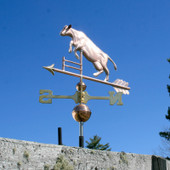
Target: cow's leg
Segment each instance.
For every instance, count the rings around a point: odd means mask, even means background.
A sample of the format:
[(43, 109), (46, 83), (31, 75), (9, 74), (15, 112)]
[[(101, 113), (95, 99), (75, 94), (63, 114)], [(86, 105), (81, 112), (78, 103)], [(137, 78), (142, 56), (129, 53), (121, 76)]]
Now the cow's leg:
[(79, 59), (79, 55), (77, 53), (78, 48), (75, 48), (74, 51), (74, 53), (77, 59)]
[(102, 73), (103, 73), (103, 70), (99, 71), (95, 73), (93, 73), (93, 76), (97, 77), (98, 76)]
[(107, 66), (104, 66), (103, 68), (106, 74), (106, 76), (104, 80), (104, 81), (108, 81), (109, 79), (109, 68), (108, 70)]
[(104, 60), (101, 60), (101, 64), (106, 75), (105, 79), (104, 80), (104, 81), (108, 81), (109, 79), (109, 70), (107, 66), (108, 58), (103, 52), (102, 56), (103, 55), (102, 59)]
[(70, 41), (69, 49), (69, 53), (73, 52), (72, 51), (73, 40)]
[(98, 76), (104, 71), (102, 65), (101, 66), (100, 62), (95, 62), (93, 63), (95, 68), (97, 68), (95, 69), (99, 71), (95, 73), (93, 74), (96, 78)]
[(77, 51), (82, 51), (82, 47), (81, 44), (77, 44), (79, 45), (75, 46), (74, 52), (77, 59), (79, 59), (79, 54), (78, 56)]

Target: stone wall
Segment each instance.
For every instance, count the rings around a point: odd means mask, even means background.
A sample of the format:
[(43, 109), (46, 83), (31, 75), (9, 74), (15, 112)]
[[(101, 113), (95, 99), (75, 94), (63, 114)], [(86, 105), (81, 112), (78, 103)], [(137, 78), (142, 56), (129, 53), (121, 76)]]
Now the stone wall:
[(4, 138), (0, 138), (0, 170), (50, 170), (61, 170), (59, 169), (66, 170), (166, 170), (170, 169), (170, 163), (166, 160), (156, 156), (146, 155), (133, 154), (131, 153), (104, 151), (85, 149), (73, 147), (62, 146), (60, 145), (44, 144), (33, 142), (24, 141)]

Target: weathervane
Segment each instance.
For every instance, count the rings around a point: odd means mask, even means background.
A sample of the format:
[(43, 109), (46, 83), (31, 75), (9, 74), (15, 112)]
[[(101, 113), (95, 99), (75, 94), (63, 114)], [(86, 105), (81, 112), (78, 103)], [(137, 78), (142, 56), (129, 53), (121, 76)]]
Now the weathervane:
[[(73, 99), (76, 103), (80, 103), (73, 109), (72, 114), (73, 118), (80, 124), (79, 146), (84, 147), (83, 124), (85, 122), (91, 117), (91, 112), (87, 105), (85, 105), (88, 101), (93, 99), (110, 100), (110, 105), (118, 104), (116, 105), (123, 105), (122, 100), (122, 94), (129, 94), (130, 87), (128, 87), (128, 83), (122, 80), (118, 79), (113, 82), (109, 82), (109, 70), (107, 66), (108, 58), (112, 62), (115, 70), (117, 69), (115, 62), (105, 53), (92, 42), (83, 32), (73, 29), (71, 25), (67, 26), (66, 24), (60, 33), (61, 36), (70, 36), (72, 39), (69, 46), (69, 53), (73, 52), (72, 51), (72, 46), (74, 46), (74, 53), (76, 57), (81, 62), (75, 62), (67, 59), (63, 56), (62, 63), (62, 69), (54, 68), (54, 63), (50, 66), (42, 67), (50, 71), (54, 76), (54, 72), (58, 72), (80, 78), (80, 82), (76, 86), (77, 92), (73, 95), (68, 96), (58, 95), (53, 95), (53, 92), (50, 90), (40, 90), (40, 94), (39, 101), (41, 103), (45, 103), (47, 104), (52, 103), (52, 99)], [(85, 79), (113, 86), (113, 87), (117, 93), (113, 91), (109, 91), (109, 96), (90, 96), (86, 91), (86, 86), (82, 79)], [(93, 63), (94, 66), (98, 72), (92, 74), (96, 77), (105, 71), (106, 76), (104, 80), (102, 80), (87, 76), (83, 75), (83, 56), (89, 61)], [(66, 67), (78, 70), (81, 72), (79, 74), (73, 72), (65, 71)], [(65, 63), (71, 63), (77, 66), (72, 66)], [(78, 50), (80, 53), (80, 57), (77, 53)]]

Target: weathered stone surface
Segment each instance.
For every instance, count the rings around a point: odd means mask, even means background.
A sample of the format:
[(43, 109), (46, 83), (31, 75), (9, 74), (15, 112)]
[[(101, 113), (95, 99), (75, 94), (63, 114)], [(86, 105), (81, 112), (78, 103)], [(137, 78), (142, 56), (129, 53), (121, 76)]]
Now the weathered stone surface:
[(121, 153), (116, 152), (106, 151), (92, 150), (73, 147), (62, 146), (60, 145), (44, 144), (33, 142), (24, 141), (4, 138), (0, 138), (0, 170), (50, 170), (58, 170), (62, 169), (69, 170), (156, 170), (157, 166), (161, 164), (164, 169), (160, 169), (162, 170), (170, 168), (170, 162), (159, 157), (148, 155), (142, 155), (129, 153), (119, 152)]

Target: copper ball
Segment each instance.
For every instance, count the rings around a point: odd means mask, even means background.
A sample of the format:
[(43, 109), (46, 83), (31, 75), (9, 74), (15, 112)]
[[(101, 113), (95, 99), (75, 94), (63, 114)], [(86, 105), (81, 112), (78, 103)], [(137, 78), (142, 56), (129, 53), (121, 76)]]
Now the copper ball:
[[(80, 82), (76, 85), (76, 89), (79, 91), (81, 91), (81, 82)], [(82, 91), (85, 91), (87, 86), (86, 86), (84, 82), (82, 82)]]
[(91, 116), (91, 112), (88, 106), (84, 104), (80, 104), (75, 107), (74, 108), (72, 112), (72, 115), (75, 121), (80, 122), (87, 122), (85, 121), (89, 120), (90, 116)]

